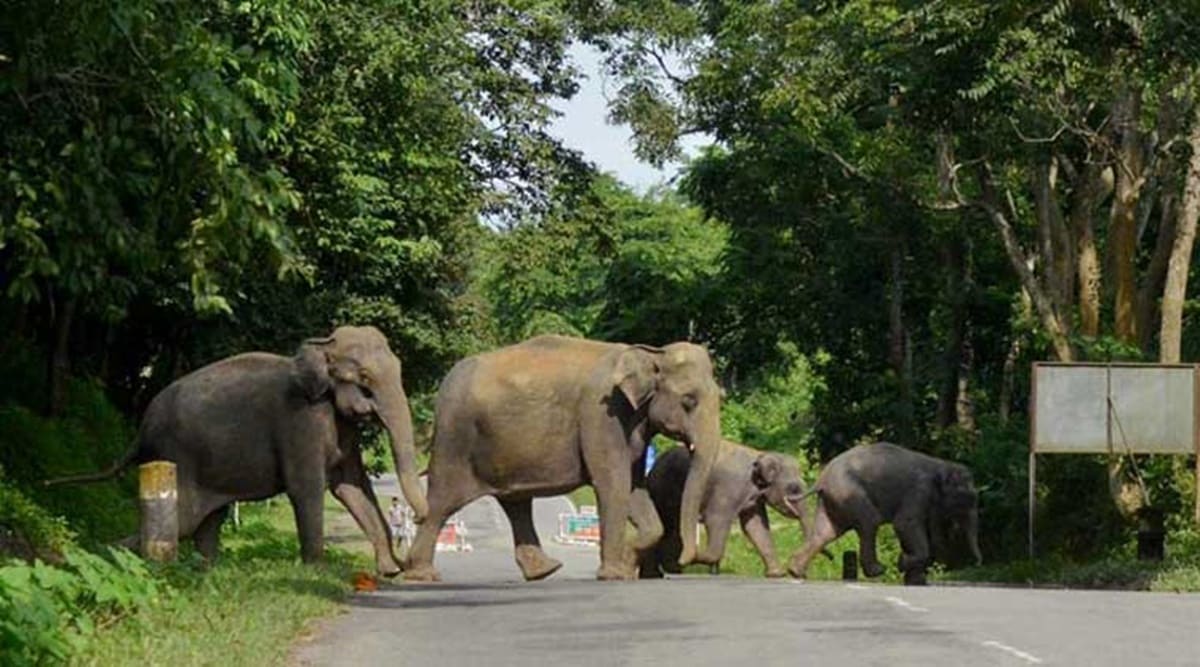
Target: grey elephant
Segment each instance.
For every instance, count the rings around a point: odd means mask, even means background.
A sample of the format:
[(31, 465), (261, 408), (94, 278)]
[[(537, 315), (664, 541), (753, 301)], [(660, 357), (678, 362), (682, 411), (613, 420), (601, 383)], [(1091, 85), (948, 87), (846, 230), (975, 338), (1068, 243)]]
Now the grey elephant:
[(217, 556), (220, 527), (231, 502), (262, 499), (286, 492), (295, 515), (303, 560), (310, 563), (323, 555), (323, 498), (327, 487), (344, 504), (372, 542), (380, 574), (393, 577), (401, 570), (392, 552), (388, 530), (364, 468), (355, 421), (374, 416), (388, 430), (402, 491), (418, 516), (424, 516), (427, 507), (416, 469), (411, 414), (401, 380), (401, 364), (381, 332), (372, 327), (339, 327), (327, 338), (307, 340), (292, 358), (259, 352), (236, 355), (203, 367), (173, 382), (152, 399), (142, 420), (135, 446), (125, 458), (107, 472), (59, 479), (47, 484), (94, 481), (115, 475), (132, 464), (155, 460), (172, 461), (177, 467), (179, 537), (191, 537), (198, 551), (209, 560)]
[(869, 445), (859, 445), (837, 456), (825, 466), (811, 492), (818, 495), (817, 508), (810, 532), (801, 548), (793, 557), (788, 569), (793, 576), (803, 577), (816, 552), (851, 528), (857, 531), (860, 542), (859, 559), (865, 576), (875, 577), (884, 572), (876, 556), (876, 532), (881, 523), (891, 522), (903, 550), (898, 565), (908, 584), (924, 584), (926, 571), (934, 556), (944, 560), (949, 541), (956, 532), (964, 537), (977, 564), (982, 561), (978, 546), (978, 498), (969, 469), (962, 465), (915, 452), (893, 444), (881, 442)]
[[(429, 582), (440, 578), (432, 563), (437, 533), (449, 515), (480, 496), (496, 496), (511, 523), (517, 564), (526, 580), (544, 579), (562, 565), (544, 553), (532, 522), (532, 498), (560, 494), (590, 483), (596, 490), (601, 534), (599, 578), (605, 580), (634, 578), (637, 552), (653, 546), (661, 535), (661, 523), (645, 488), (643, 469), (646, 444), (657, 432), (683, 443), (693, 452), (680, 508), (685, 544), (694, 544), (701, 498), (719, 448), (719, 392), (708, 353), (702, 347), (685, 342), (658, 347), (600, 342), (559, 336), (543, 336), (459, 361), (442, 381), (436, 400), (435, 432), (429, 467), (429, 518), (419, 526), (405, 569), (405, 579)], [(631, 519), (638, 532), (632, 545), (625, 544), (625, 523)], [(681, 552), (680, 563), (692, 562), (695, 547)]]
[[(785, 576), (785, 571), (776, 557), (767, 514), (768, 505), (790, 518), (799, 520), (808, 534), (807, 515), (804, 511), (805, 488), (798, 463), (793, 457), (761, 451), (726, 440), (722, 444), (701, 500), (701, 513), (708, 537), (706, 549), (697, 555), (694, 561), (717, 566), (724, 555), (726, 541), (735, 517), (739, 520), (743, 532), (762, 557), (768, 578)], [(640, 578), (661, 578), (664, 572), (679, 573), (678, 556), (683, 546), (678, 521), (679, 509), (690, 461), (689, 453), (680, 447), (663, 454), (654, 465), (647, 479), (649, 492), (663, 524), (663, 537), (654, 549), (645, 551), (640, 560)]]

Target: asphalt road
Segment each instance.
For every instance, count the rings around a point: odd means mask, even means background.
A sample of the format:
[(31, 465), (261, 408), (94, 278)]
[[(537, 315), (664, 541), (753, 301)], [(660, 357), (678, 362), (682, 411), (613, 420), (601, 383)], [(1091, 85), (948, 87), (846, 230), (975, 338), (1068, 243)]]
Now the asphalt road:
[(563, 497), (536, 502), (538, 528), (548, 552), (564, 561), (565, 567), (545, 582), (524, 583), (512, 559), (508, 525), (497, 504), (488, 498), (463, 510), (474, 552), (437, 554), (436, 561), (445, 583), (418, 585), (400, 583), (350, 599), (348, 612), (318, 627), (315, 638), (298, 647), (293, 662), (299, 665), (708, 665), (1050, 665), (1200, 665), (1200, 595), (946, 587), (895, 587), (869, 584), (803, 583), (731, 577), (688, 576), (656, 581), (609, 583), (592, 581), (599, 560), (595, 549), (552, 544), (558, 512), (570, 505)]

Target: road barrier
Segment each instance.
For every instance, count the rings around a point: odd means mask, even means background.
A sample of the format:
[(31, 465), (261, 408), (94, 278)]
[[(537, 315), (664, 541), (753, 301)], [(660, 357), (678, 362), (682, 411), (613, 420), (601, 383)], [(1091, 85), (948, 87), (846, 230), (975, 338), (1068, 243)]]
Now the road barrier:
[(452, 519), (443, 526), (438, 535), (436, 543), (436, 551), (443, 551), (468, 552), (473, 551), (473, 546), (466, 540), (467, 532), (465, 524), (461, 519)]
[(143, 557), (160, 562), (174, 561), (177, 555), (178, 530), (176, 464), (165, 461), (154, 461), (139, 466), (139, 494), (140, 518), (139, 544)]
[(580, 506), (578, 513), (565, 513), (559, 514), (559, 529), (555, 540), (561, 543), (588, 546), (595, 546), (600, 544), (600, 528), (599, 517), (594, 506)]

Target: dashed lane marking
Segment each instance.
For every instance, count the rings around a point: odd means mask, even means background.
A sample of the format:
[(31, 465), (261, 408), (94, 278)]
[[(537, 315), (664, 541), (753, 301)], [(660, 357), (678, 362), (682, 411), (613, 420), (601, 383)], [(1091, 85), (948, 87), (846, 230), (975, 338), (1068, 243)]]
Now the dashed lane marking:
[(849, 583), (851, 584), (845, 584), (845, 587), (850, 589), (857, 590), (868, 590), (868, 587), (860, 584)]
[(1043, 664), (1042, 660), (1036, 656), (994, 640), (982, 641), (983, 646), (1000, 650), (1033, 664)]
[(896, 606), (913, 612), (922, 613), (930, 611), (926, 608), (913, 605), (906, 601), (898, 597), (892, 596), (888, 596), (883, 599)]

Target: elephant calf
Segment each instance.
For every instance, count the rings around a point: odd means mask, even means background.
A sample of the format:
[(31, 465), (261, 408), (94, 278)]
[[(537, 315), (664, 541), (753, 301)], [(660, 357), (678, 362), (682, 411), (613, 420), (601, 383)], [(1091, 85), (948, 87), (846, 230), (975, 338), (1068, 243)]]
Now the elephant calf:
[(977, 496), (970, 471), (964, 466), (919, 453), (888, 443), (859, 445), (835, 457), (823, 470), (811, 493), (818, 494), (817, 510), (811, 531), (789, 565), (789, 572), (795, 577), (803, 577), (811, 560), (819, 550), (851, 528), (857, 531), (860, 542), (860, 562), (865, 576), (875, 577), (884, 573), (876, 555), (876, 533), (880, 524), (890, 521), (900, 542), (902, 553), (898, 565), (909, 584), (924, 584), (926, 570), (934, 556), (944, 561), (948, 537), (953, 529), (962, 532), (977, 563), (981, 561), (977, 540), (978, 523)]
[[(779, 577), (786, 574), (775, 555), (766, 509), (768, 504), (789, 518), (799, 519), (807, 532), (808, 528), (803, 506), (805, 489), (797, 462), (791, 457), (775, 453), (766, 453), (729, 441), (723, 442), (712, 472), (703, 491), (701, 513), (708, 535), (707, 549), (696, 556), (696, 562), (716, 565), (724, 555), (725, 543), (735, 516), (739, 519), (744, 533), (762, 557), (768, 577)], [(644, 552), (640, 559), (640, 578), (660, 578), (664, 572), (678, 573), (681, 569), (677, 561), (682, 545), (679, 527), (680, 505), (690, 462), (688, 452), (683, 448), (675, 448), (665, 453), (655, 464), (648, 477), (647, 487), (664, 527), (663, 537), (655, 548)]]

